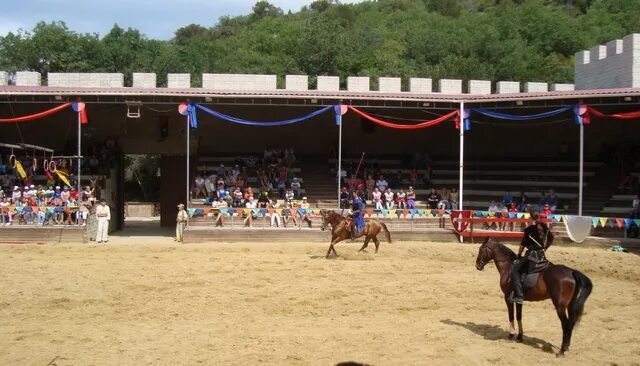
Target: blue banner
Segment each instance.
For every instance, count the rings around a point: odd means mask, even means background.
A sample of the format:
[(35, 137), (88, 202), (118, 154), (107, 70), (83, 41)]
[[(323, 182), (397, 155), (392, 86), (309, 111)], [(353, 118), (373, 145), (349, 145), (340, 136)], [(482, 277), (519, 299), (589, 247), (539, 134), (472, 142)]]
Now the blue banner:
[[(251, 121), (227, 115), (213, 110), (198, 104), (192, 104), (197, 108), (213, 116), (224, 120), (233, 123), (245, 125), (268, 127), (288, 125), (306, 121), (321, 114), (334, 109), (334, 106), (328, 106), (316, 111), (303, 116), (286, 120), (265, 122)], [(189, 118), (192, 120), (192, 128), (193, 126), (193, 118)]]

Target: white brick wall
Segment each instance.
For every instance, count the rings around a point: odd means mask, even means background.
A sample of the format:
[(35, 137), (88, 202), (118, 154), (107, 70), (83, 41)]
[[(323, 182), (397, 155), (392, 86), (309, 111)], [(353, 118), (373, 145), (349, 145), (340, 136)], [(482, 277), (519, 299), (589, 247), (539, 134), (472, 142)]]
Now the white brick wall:
[(621, 40), (614, 40), (604, 45), (594, 47), (588, 51), (583, 51), (576, 54), (574, 69), (575, 73), (575, 88), (579, 90), (597, 89), (620, 88), (639, 87), (640, 85), (640, 64), (640, 34), (632, 34), (625, 37)]
[(287, 90), (304, 91), (308, 90), (308, 75), (285, 75), (285, 86)]
[(57, 87), (77, 87), (110, 88), (118, 88), (124, 86), (124, 77), (122, 73), (48, 73), (47, 78), (47, 82), (48, 86)]
[(378, 81), (379, 81), (379, 88), (378, 88), (380, 92), (395, 93), (400, 93), (401, 91), (401, 78), (387, 77), (380, 77)]
[(366, 92), (370, 91), (370, 78), (368, 77), (348, 77), (347, 80), (347, 89), (348, 91), (359, 92)]
[(485, 80), (470, 80), (469, 83), (469, 94), (476, 95), (487, 95), (491, 94), (491, 81)]
[(433, 92), (432, 85), (432, 78), (410, 78), (410, 93), (426, 94), (430, 94)]
[(317, 76), (317, 91), (340, 91), (340, 80), (338, 76)]
[(167, 88), (177, 88), (186, 89), (191, 87), (190, 74), (186, 73), (171, 73), (167, 75)]
[(7, 72), (5, 71), (0, 71), (0, 86), (7, 86), (9, 83), (9, 77)]
[(157, 85), (156, 80), (156, 73), (133, 73), (133, 81), (132, 86), (136, 88), (156, 88)]
[(551, 84), (551, 90), (554, 91), (571, 91), (575, 90), (575, 88), (574, 84)]
[(525, 84), (524, 91), (527, 92), (547, 92), (548, 90), (548, 85), (547, 83), (539, 82), (526, 82)]
[(250, 74), (203, 74), (202, 79), (202, 87), (207, 89), (224, 90), (266, 91), (271, 90), (276, 90), (277, 86), (277, 79), (276, 75)]
[(37, 72), (27, 71), (17, 71), (16, 74), (16, 86), (41, 86), (41, 74)]
[(462, 94), (462, 80), (450, 79), (443, 79), (439, 80), (439, 89), (440, 93), (445, 94)]
[(508, 81), (500, 81), (498, 82), (497, 83), (497, 90), (496, 90), (498, 94), (503, 94), (520, 93), (520, 82)]

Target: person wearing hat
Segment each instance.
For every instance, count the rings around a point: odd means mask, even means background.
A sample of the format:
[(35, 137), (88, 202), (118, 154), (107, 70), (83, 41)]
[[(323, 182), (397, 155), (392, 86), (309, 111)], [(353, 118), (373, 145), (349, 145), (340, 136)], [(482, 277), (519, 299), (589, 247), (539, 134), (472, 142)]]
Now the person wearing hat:
[(105, 200), (101, 199), (99, 204), (96, 209), (96, 215), (98, 222), (98, 226), (96, 238), (96, 242), (99, 243), (103, 242), (108, 243), (108, 229), (110, 218), (110, 209)]
[(311, 207), (307, 200), (306, 196), (302, 198), (302, 202), (300, 204), (300, 208), (298, 209), (298, 213), (300, 216), (300, 223), (307, 222), (310, 229), (312, 226), (312, 222), (309, 216), (309, 214), (307, 210)]
[(18, 186), (14, 186), (14, 189), (12, 193), (12, 197), (11, 198), (13, 203), (16, 203), (21, 201), (22, 196), (22, 192), (21, 192), (19, 187)]
[[(533, 224), (529, 226), (524, 230), (524, 234), (519, 248), (516, 260), (514, 260), (512, 268), (511, 279), (512, 292), (510, 298), (511, 301), (521, 305), (524, 299), (522, 281), (522, 272), (527, 272), (530, 261), (538, 263), (545, 259), (545, 252), (552, 244), (554, 237), (546, 223), (535, 213), (530, 213), (533, 220)], [(526, 248), (527, 250), (523, 257), (523, 252)]]
[(183, 238), (184, 230), (188, 222), (188, 214), (185, 208), (184, 204), (181, 203), (177, 205), (178, 211), (176, 221), (177, 225), (176, 226), (176, 237), (174, 241), (179, 242), (183, 242)]

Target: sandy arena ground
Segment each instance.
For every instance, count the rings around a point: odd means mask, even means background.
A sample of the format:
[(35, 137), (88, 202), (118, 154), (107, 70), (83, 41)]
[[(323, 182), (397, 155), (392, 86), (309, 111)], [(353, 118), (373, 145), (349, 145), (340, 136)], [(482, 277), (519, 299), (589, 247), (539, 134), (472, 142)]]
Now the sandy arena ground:
[(593, 280), (594, 290), (586, 305), (586, 312), (574, 335), (572, 347), (567, 357), (557, 360), (555, 356), (561, 341), (561, 328), (551, 302), (526, 303), (524, 316), (525, 340), (522, 345), (506, 339), (507, 314), (498, 286), (498, 275), (493, 263), (480, 273), (474, 266), (478, 246), (447, 243), (383, 242), (380, 254), (356, 254), (358, 244), (339, 244), (340, 260), (324, 260), (325, 243), (218, 243), (179, 246), (166, 237), (159, 240), (112, 240), (108, 245), (82, 244), (30, 246), (22, 245), (0, 245), (0, 365), (89, 365), (195, 364), (220, 365), (329, 365), (351, 360), (376, 365), (489, 364), (640, 365), (640, 255), (611, 252), (601, 248), (553, 247), (549, 255), (552, 260), (581, 270)]

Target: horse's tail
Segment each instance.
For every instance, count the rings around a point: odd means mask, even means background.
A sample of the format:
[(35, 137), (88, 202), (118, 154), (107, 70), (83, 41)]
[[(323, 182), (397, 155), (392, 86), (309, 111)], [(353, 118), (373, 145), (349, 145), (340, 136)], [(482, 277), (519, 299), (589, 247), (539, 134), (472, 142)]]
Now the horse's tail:
[(385, 223), (384, 222), (380, 222), (380, 224), (384, 232), (385, 237), (387, 242), (390, 243), (392, 243), (392, 241), (391, 237), (390, 232), (387, 227)]
[(578, 323), (583, 313), (585, 303), (591, 292), (593, 288), (591, 280), (585, 275), (577, 270), (573, 270), (572, 272), (576, 282), (576, 288), (573, 295), (573, 298), (570, 304), (569, 311), (569, 317), (575, 325)]

